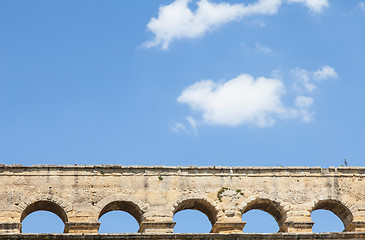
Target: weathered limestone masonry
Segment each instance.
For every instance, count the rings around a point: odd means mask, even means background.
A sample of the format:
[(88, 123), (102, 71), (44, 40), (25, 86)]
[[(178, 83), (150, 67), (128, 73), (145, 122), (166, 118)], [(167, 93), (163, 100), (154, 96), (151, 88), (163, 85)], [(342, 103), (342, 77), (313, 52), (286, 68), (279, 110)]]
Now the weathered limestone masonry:
[[(100, 225), (98, 219), (104, 214), (113, 210), (123, 210), (134, 216), (140, 225), (139, 234), (140, 239), (161, 239), (164, 234), (175, 237), (179, 234), (172, 234), (174, 226), (173, 217), (175, 213), (187, 209), (196, 209), (206, 214), (212, 224), (211, 236), (220, 236), (220, 233), (226, 233), (237, 239), (242, 239), (235, 236), (246, 235), (246, 239), (267, 239), (264, 234), (257, 238), (241, 233), (245, 225), (241, 218), (243, 213), (253, 209), (265, 210), (275, 218), (283, 234), (272, 234), (270, 239), (289, 239), (284, 236), (305, 236), (321, 236), (312, 233), (311, 211), (318, 209), (330, 210), (342, 220), (346, 232), (352, 233), (332, 234), (333, 239), (365, 238), (365, 167), (340, 167), (336, 168), (304, 167), (203, 167), (127, 166), (111, 165), (89, 166), (66, 166), (44, 165), (36, 166), (0, 165), (0, 179), (1, 183), (0, 194), (0, 232), (13, 234), (0, 234), (0, 239), (21, 236), (21, 222), (29, 214), (38, 210), (46, 210), (57, 214), (65, 224), (65, 233), (85, 233), (81, 239), (88, 236), (93, 240), (96, 235), (87, 233), (97, 233)], [(35, 235), (28, 235), (29, 239), (36, 239)], [(48, 235), (49, 239), (55, 239)]]
[(170, 239), (179, 240), (315, 240), (319, 239), (324, 240), (340, 240), (365, 239), (365, 232), (340, 232), (338, 233), (284, 233), (262, 234), (230, 234), (208, 233), (204, 234), (188, 233), (183, 234), (153, 233), (127, 234), (96, 234), (98, 233), (90, 234), (71, 233), (65, 234), (14, 234), (0, 234), (0, 240), (67, 240), (142, 240), (172, 240)]

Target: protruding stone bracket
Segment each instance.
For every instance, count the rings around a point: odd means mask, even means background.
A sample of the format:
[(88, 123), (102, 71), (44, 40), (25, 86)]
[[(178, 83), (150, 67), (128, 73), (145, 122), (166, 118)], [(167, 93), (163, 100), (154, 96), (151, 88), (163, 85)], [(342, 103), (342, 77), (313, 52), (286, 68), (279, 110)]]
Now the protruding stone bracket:
[(173, 233), (173, 229), (176, 223), (171, 221), (161, 222), (143, 221), (140, 226), (139, 230), (137, 231), (140, 233)]
[(67, 222), (65, 225), (64, 233), (98, 233), (99, 228), (100, 226), (100, 222)]
[(212, 233), (243, 233), (243, 229), (246, 224), (247, 223), (242, 221), (238, 222), (216, 222), (212, 228), (213, 229), (209, 232)]
[(286, 231), (290, 233), (290, 232), (294, 233), (301, 232), (312, 232), (312, 229), (314, 222), (310, 221), (289, 221), (284, 223)]
[(365, 221), (354, 221), (352, 222), (346, 227), (344, 231), (347, 232), (365, 232)]
[(21, 232), (21, 228), (22, 224), (20, 223), (0, 223), (0, 233), (19, 233)]

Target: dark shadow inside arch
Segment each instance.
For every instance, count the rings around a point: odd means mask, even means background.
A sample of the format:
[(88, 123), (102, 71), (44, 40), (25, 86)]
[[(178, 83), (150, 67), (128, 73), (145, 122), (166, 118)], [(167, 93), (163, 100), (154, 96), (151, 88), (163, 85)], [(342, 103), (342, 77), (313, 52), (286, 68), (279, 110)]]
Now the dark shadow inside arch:
[(275, 218), (276, 221), (279, 227), (279, 232), (286, 232), (286, 230), (283, 223), (285, 222), (286, 218), (286, 214), (284, 210), (280, 205), (280, 204), (271, 200), (267, 199), (255, 199), (255, 200), (247, 204), (247, 206), (243, 209), (242, 214), (254, 209), (261, 210), (268, 213)]
[(61, 219), (64, 224), (68, 221), (67, 215), (64, 209), (57, 204), (51, 201), (47, 201), (41, 200), (43, 201), (38, 201), (31, 204), (24, 209), (21, 215), (20, 222), (24, 222), (22, 221), (30, 214), (37, 211), (47, 211), (55, 214)]
[(351, 223), (353, 219), (353, 216), (350, 210), (339, 201), (335, 200), (320, 200), (315, 206), (312, 210), (313, 213), (313, 211), (322, 209), (324, 210), (328, 210), (335, 214), (336, 216), (340, 218), (344, 226), (345, 232), (347, 228)]
[(210, 203), (207, 201), (203, 199), (190, 199), (182, 201), (179, 205), (178, 205), (174, 211), (174, 215), (178, 212), (184, 210), (190, 209), (191, 210), (197, 210), (205, 214), (208, 218), (212, 226), (214, 225), (217, 219), (217, 212), (218, 212), (214, 206)]
[(138, 223), (138, 224), (140, 227), (143, 219), (143, 213), (139, 206), (132, 202), (128, 201), (115, 201), (106, 205), (101, 211), (98, 218), (99, 220), (103, 215), (112, 211), (123, 211), (128, 213), (133, 216)]

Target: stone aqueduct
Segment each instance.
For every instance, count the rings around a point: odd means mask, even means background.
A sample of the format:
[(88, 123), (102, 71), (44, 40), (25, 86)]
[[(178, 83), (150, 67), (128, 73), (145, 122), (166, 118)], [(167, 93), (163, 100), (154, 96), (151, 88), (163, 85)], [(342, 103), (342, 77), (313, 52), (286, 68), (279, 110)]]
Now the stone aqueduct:
[(174, 226), (173, 217), (175, 213), (187, 209), (199, 210), (207, 216), (212, 224), (211, 233), (241, 234), (245, 224), (242, 220), (242, 214), (252, 209), (259, 209), (267, 212), (275, 218), (280, 228), (280, 232), (289, 233), (312, 233), (311, 211), (318, 209), (330, 210), (340, 218), (344, 225), (344, 232), (365, 232), (365, 167), (340, 167), (336, 168), (302, 167), (204, 167), (127, 166), (111, 165), (87, 166), (65, 166), (45, 165), (33, 166), (11, 165), (0, 165), (0, 177), (1, 181), (0, 196), (1, 201), (0, 210), (0, 234), (10, 233), (17, 234), (21, 233), (21, 223), (26, 216), (37, 210), (46, 210), (57, 214), (65, 224), (65, 233), (97, 233), (100, 224), (97, 220), (104, 214), (113, 210), (121, 210), (130, 213), (139, 223), (139, 233), (150, 234), (172, 234)]

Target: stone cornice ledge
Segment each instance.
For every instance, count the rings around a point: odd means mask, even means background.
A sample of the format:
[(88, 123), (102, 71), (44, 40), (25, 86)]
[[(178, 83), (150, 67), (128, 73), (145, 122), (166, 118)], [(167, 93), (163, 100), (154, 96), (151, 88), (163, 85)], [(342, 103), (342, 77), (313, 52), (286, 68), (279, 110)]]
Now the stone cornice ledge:
[(20, 173), (25, 172), (46, 171), (49, 175), (52, 172), (88, 172), (91, 174), (102, 172), (106, 174), (113, 174), (117, 173), (126, 174), (135, 174), (154, 175), (158, 174), (169, 175), (229, 175), (244, 175), (253, 176), (257, 175), (284, 176), (299, 175), (303, 176), (310, 175), (324, 176), (329, 175), (344, 176), (365, 175), (365, 167), (357, 167), (353, 166), (345, 167), (327, 167), (329, 168), (297, 166), (299, 167), (239, 167), (217, 166), (144, 166), (102, 165), (40, 165), (24, 166), (20, 164), (16, 164), (10, 165), (0, 164), (0, 174), (5, 172)]
[(222, 240), (220, 239), (229, 240), (256, 240), (260, 239), (267, 240), (286, 240), (293, 239), (297, 240), (322, 239), (336, 240), (357, 239), (365, 239), (365, 232), (340, 232), (338, 233), (283, 233), (261, 234), (250, 233), (238, 234), (201, 234), (197, 233), (175, 234), (18, 234), (0, 234), (0, 239), (5, 239), (14, 240), (12, 239), (37, 240), (43, 239), (58, 240), (102, 240), (104, 239), (109, 240), (114, 239), (118, 240), (125, 239), (134, 239), (149, 240), (147, 239), (158, 240), (170, 239), (183, 240), (189, 239), (196, 240)]

